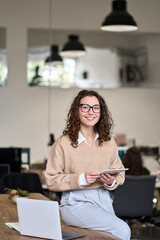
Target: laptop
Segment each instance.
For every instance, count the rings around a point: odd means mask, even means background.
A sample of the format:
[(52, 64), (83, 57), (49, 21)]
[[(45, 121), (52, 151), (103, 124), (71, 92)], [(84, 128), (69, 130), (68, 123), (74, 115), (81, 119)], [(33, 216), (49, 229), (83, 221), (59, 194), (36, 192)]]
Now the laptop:
[(62, 233), (61, 228), (60, 214), (59, 209), (59, 205), (57, 201), (39, 200), (35, 199), (21, 198), (17, 198), (17, 206), (19, 223), (20, 229), (20, 233), (23, 235), (36, 237), (50, 239), (56, 239), (60, 240), (67, 239), (65, 240), (73, 239), (81, 237), (84, 237), (85, 235), (73, 233)]

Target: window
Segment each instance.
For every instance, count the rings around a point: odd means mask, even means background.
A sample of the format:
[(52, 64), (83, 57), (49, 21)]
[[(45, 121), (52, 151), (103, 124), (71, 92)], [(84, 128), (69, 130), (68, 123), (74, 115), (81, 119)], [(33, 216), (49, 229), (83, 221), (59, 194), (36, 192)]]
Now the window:
[(0, 86), (5, 86), (6, 84), (7, 76), (8, 72), (7, 61), (6, 50), (4, 49), (0, 49)]
[(29, 48), (28, 51), (27, 75), (28, 86), (48, 86), (59, 87), (64, 88), (73, 87), (75, 83), (74, 78), (75, 80), (75, 72), (76, 64), (75, 59), (68, 58), (64, 58), (63, 61), (63, 65), (51, 66), (49, 66), (45, 65), (45, 60), (49, 55), (50, 54), (49, 47), (39, 47), (35, 48)]

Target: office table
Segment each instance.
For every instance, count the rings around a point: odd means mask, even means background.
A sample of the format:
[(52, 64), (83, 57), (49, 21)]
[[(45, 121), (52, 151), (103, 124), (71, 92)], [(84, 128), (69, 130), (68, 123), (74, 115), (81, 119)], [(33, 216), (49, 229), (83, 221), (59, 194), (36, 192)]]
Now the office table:
[[(38, 238), (30, 237), (19, 235), (21, 234), (17, 231), (13, 229), (11, 229), (5, 225), (5, 222), (16, 222), (18, 221), (17, 208), (16, 204), (9, 199), (8, 198), (8, 194), (0, 194), (0, 239), (7, 240), (45, 240), (41, 238)], [(109, 233), (100, 231), (96, 231), (87, 229), (83, 229), (75, 227), (65, 225), (62, 220), (62, 230), (66, 232), (81, 233), (86, 235), (86, 236), (82, 238), (78, 238), (76, 239), (83, 240), (104, 240), (102, 239), (109, 240), (118, 240), (120, 239), (116, 237)], [(49, 199), (42, 195), (38, 193), (30, 193), (28, 198), (36, 199), (49, 200)]]

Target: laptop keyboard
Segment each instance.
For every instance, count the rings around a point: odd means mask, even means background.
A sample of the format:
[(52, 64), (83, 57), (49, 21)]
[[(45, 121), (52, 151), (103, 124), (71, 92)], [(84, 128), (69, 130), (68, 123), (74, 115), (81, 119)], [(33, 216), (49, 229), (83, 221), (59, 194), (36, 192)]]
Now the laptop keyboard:
[(75, 239), (80, 237), (84, 237), (86, 235), (74, 233), (62, 232), (62, 237), (64, 240)]

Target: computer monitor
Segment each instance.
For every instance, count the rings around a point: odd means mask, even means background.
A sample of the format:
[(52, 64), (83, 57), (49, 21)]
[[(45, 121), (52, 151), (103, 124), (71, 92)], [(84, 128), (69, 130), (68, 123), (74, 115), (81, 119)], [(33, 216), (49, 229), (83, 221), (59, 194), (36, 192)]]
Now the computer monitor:
[(128, 146), (118, 146), (118, 153), (121, 160), (122, 160), (124, 155), (128, 149)]
[(21, 164), (28, 164), (29, 166), (30, 162), (30, 149), (28, 148), (21, 148)]
[(8, 147), (10, 148), (0, 148), (0, 164), (8, 164), (10, 167), (10, 171), (13, 172), (19, 172), (21, 171), (21, 167), (22, 163), (24, 166), (25, 164), (28, 165), (30, 164), (30, 149), (28, 148)]
[(142, 154), (146, 156), (154, 156), (156, 160), (157, 159), (158, 161), (159, 157), (159, 146), (139, 146), (139, 148)]

